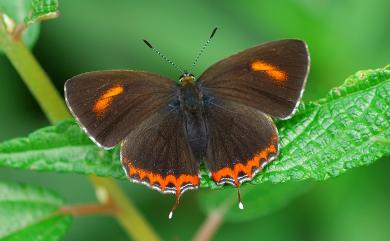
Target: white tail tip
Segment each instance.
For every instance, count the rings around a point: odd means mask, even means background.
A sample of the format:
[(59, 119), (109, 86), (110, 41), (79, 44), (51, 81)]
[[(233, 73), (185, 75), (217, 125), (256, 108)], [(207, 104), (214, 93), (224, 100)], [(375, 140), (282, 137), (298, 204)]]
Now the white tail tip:
[(242, 202), (238, 202), (240, 203), (238, 205), (241, 210), (245, 209), (244, 208), (244, 206)]
[(173, 212), (172, 211), (170, 212), (168, 217), (170, 218), (168, 219), (172, 219), (173, 215)]

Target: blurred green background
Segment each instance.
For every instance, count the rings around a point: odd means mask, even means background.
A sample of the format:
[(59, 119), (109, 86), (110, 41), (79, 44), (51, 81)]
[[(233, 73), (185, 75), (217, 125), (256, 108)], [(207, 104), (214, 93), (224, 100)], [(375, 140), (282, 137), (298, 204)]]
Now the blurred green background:
[[(214, 40), (198, 65), (194, 74), (199, 74), (214, 62), (233, 53), (263, 42), (285, 38), (299, 38), (307, 41), (311, 53), (312, 65), (304, 100), (322, 98), (331, 87), (340, 85), (346, 77), (357, 70), (382, 67), (390, 63), (390, 0), (356, 0), (236, 1), (141, 1), (119, 0), (113, 1), (91, 0), (60, 0), (61, 17), (56, 20), (44, 22), (41, 26), (41, 33), (33, 52), (61, 92), (66, 79), (85, 71), (111, 69), (136, 69), (159, 73), (174, 79), (180, 75), (141, 42), (144, 37), (180, 66), (188, 67), (215, 25), (221, 27)], [(269, 215), (246, 222), (224, 223), (213, 240), (283, 240), (384, 241), (390, 240), (390, 191), (388, 187), (390, 163), (387, 157), (368, 167), (354, 169), (346, 174), (325, 182), (317, 183), (307, 192), (282, 209)], [(190, 240), (206, 216), (198, 206), (196, 191), (185, 195), (174, 219), (169, 222), (167, 215), (174, 197), (163, 195), (139, 185), (121, 181), (121, 185), (164, 240)], [(0, 56), (0, 108), (2, 115), (0, 122), (0, 141), (26, 135), (36, 129), (49, 124), (40, 109), (14, 69), (4, 56)], [(71, 203), (82, 203), (94, 201), (93, 189), (85, 177), (71, 174), (37, 173), (0, 168), (0, 179), (45, 186), (62, 194)], [(63, 240), (128, 240), (125, 234), (112, 218), (103, 215), (96, 217), (78, 217)]]

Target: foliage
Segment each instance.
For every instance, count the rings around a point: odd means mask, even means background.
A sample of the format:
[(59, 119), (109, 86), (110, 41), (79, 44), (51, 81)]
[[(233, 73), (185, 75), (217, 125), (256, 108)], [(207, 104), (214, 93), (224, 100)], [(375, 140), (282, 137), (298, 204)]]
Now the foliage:
[(55, 18), (59, 16), (58, 8), (59, 6), (58, 0), (32, 0), (31, 3), (31, 13), (27, 16), (25, 17), (25, 21), (26, 25), (32, 24), (33, 23), (37, 21), (45, 20)]
[(43, 240), (52, 241), (57, 240), (64, 235), (71, 223), (71, 216), (58, 213), (58, 209), (62, 206), (63, 200), (56, 194), (45, 189), (31, 186), (11, 183), (0, 182), (0, 240), (5, 241), (15, 241), (20, 240), (39, 241)]

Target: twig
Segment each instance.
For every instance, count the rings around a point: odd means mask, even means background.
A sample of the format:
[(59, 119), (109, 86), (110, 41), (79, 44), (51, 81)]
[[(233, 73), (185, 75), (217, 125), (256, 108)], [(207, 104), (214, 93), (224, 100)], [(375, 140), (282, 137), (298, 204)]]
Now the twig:
[[(224, 218), (229, 209), (235, 204), (233, 203), (237, 203), (237, 199), (232, 195), (231, 197), (226, 199), (210, 212), (209, 212), (207, 217), (203, 223), (198, 230), (193, 239), (193, 241), (206, 241), (211, 240), (222, 224), (223, 224)], [(243, 191), (241, 196), (243, 197), (246, 195), (246, 191)], [(240, 204), (241, 203), (240, 198), (239, 196), (238, 200)], [(240, 191), (238, 190), (237, 194), (240, 195)]]
[(224, 209), (218, 208), (220, 209), (216, 209), (209, 213), (208, 217), (207, 218), (203, 223), (201, 226), (193, 239), (193, 241), (206, 241), (211, 240), (211, 239), (219, 228), (222, 225), (224, 216), (226, 211)]
[(101, 203), (86, 204), (70, 206), (65, 206), (61, 208), (58, 212), (60, 214), (70, 214), (74, 216), (90, 215), (97, 214), (110, 214), (112, 215), (117, 211), (114, 205), (110, 202), (111, 203), (105, 203), (101, 204)]
[(24, 23), (21, 23), (17, 25), (12, 33), (13, 34), (11, 34), (15, 41), (19, 41), (21, 38), (22, 34), (26, 27)]

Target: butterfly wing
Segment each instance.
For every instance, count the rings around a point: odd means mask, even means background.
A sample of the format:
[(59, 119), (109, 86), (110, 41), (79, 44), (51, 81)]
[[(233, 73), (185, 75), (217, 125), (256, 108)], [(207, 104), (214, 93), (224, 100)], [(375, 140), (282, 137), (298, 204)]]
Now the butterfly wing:
[(199, 82), (202, 87), (205, 94), (214, 97), (237, 102), (257, 109), (278, 118), (289, 118), (297, 106), (302, 94), (305, 84), (309, 69), (309, 54), (305, 42), (298, 40), (280, 40), (257, 46), (243, 51), (221, 61), (215, 64), (205, 71), (199, 78)]
[(228, 183), (232, 185), (238, 186), (243, 182), (251, 180), (254, 175), (277, 156), (278, 152), (278, 137), (277, 130), (272, 121), (268, 116), (254, 108), (233, 102), (214, 99), (205, 105), (205, 113), (208, 130), (208, 142), (205, 162), (212, 178), (217, 184), (221, 184)]
[(74, 116), (79, 122), (94, 141), (99, 145), (106, 148), (112, 148), (122, 140), (144, 120), (148, 118), (155, 112), (168, 105), (172, 98), (175, 88), (174, 82), (166, 78), (150, 73), (131, 71), (99, 71), (81, 74), (70, 79), (65, 83), (65, 95), (68, 106)]
[(182, 113), (177, 108), (170, 106), (154, 114), (143, 122), (125, 138), (121, 145), (121, 160), (128, 177), (133, 181), (142, 183), (152, 188), (164, 193), (174, 193), (178, 197), (187, 190), (199, 187), (199, 162), (194, 158), (186, 137)]

